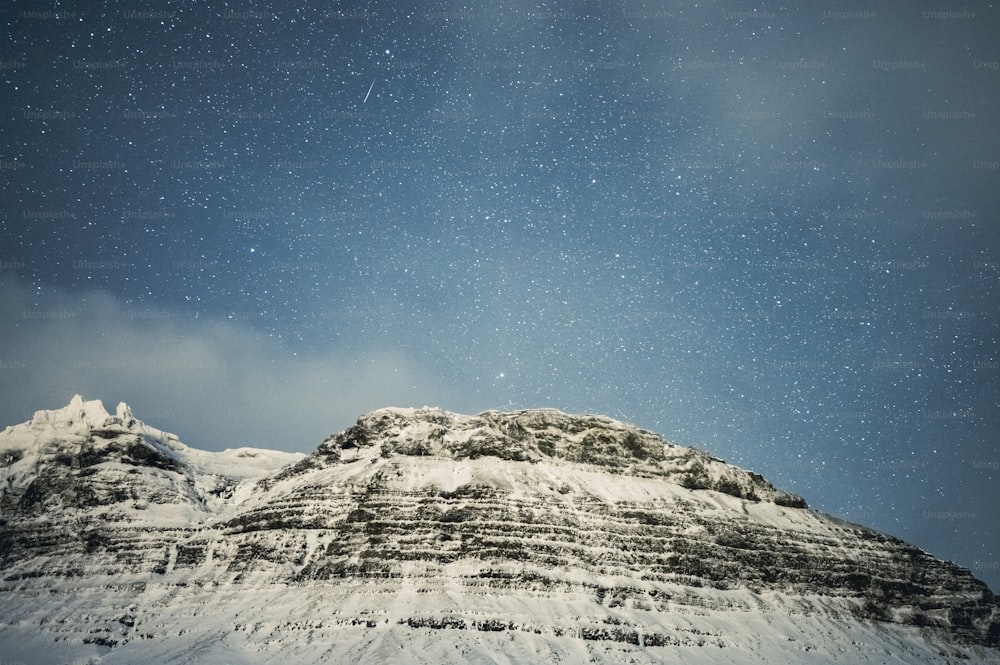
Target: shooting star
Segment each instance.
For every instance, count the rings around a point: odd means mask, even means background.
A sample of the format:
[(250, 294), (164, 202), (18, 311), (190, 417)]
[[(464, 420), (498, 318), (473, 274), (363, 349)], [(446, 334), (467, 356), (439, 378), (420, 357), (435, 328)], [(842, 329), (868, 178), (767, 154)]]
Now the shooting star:
[(362, 104), (366, 103), (374, 86), (375, 80), (374, 78), (364, 98)]

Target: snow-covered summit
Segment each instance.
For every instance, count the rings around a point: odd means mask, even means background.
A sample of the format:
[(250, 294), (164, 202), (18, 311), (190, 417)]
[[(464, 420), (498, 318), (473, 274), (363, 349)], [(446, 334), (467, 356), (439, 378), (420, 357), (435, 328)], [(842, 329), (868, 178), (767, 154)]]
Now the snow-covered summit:
[(41, 513), (59, 507), (72, 510), (84, 505), (104, 505), (114, 511), (139, 511), (132, 517), (190, 523), (209, 518), (221, 500), (232, 497), (241, 483), (259, 478), (301, 458), (301, 454), (243, 448), (215, 453), (188, 447), (175, 435), (150, 426), (136, 418), (128, 404), (121, 402), (112, 416), (100, 400), (86, 400), (78, 394), (63, 408), (36, 411), (29, 421), (5, 428), (0, 434), (0, 510)]
[(740, 498), (773, 502), (784, 506), (806, 508), (806, 503), (801, 497), (775, 488), (760, 475), (744, 470), (696, 449), (672, 444), (653, 432), (602, 415), (588, 414), (570, 414), (551, 408), (529, 409), (506, 412), (491, 410), (475, 415), (464, 415), (436, 408), (382, 408), (361, 416), (355, 426), (326, 440), (315, 453), (298, 465), (302, 470), (333, 461), (354, 458), (361, 451), (378, 443), (378, 450), (367, 454), (429, 456), (457, 460), (493, 457), (505, 460), (529, 462), (570, 463), (596, 467), (608, 473), (664, 479), (690, 489), (711, 489)]
[(164, 441), (178, 441), (176, 436), (150, 427), (136, 419), (130, 407), (124, 402), (119, 403), (113, 417), (106, 409), (101, 400), (86, 400), (77, 393), (66, 406), (55, 409), (37, 410), (29, 421), (8, 427), (0, 434), (0, 440), (7, 446), (40, 447), (55, 440), (64, 443), (88, 437), (92, 432), (111, 427), (143, 434)]
[[(84, 400), (81, 395), (75, 394), (67, 405), (61, 408), (40, 410), (36, 411), (30, 421), (24, 424), (36, 431), (57, 427), (64, 430), (72, 429), (79, 430), (102, 426), (111, 417), (100, 400)], [(120, 407), (129, 408), (123, 403)]]

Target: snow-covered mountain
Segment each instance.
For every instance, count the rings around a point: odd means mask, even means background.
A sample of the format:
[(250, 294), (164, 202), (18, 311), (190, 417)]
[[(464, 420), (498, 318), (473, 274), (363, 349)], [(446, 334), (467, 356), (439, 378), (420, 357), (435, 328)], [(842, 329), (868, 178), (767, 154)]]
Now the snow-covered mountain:
[(893, 538), (810, 510), (803, 499), (775, 488), (760, 476), (610, 418), (539, 410), (461, 415), (435, 409), (383, 409), (361, 416), (356, 425), (326, 440), (310, 456), (247, 448), (214, 453), (197, 450), (136, 419), (124, 403), (111, 416), (99, 402), (76, 398), (65, 408), (43, 412), (0, 433), (0, 663), (225, 663), (348, 662), (445, 663), (630, 662), (741, 663), (1000, 663), (1000, 603), (970, 572)]

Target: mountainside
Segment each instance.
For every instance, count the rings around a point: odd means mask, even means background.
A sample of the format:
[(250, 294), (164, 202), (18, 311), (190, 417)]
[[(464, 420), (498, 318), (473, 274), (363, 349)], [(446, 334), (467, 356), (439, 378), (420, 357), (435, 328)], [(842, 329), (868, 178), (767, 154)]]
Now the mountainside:
[(368, 414), (306, 455), (245, 448), (215, 453), (199, 451), (136, 419), (124, 403), (109, 415), (100, 402), (75, 398), (65, 409), (37, 412), (30, 421), (0, 432), (0, 663), (206, 663), (349, 662), (459, 663), (602, 662), (1000, 663), (1000, 605), (986, 586), (963, 569), (889, 536), (812, 511), (800, 497), (781, 491), (757, 475), (610, 418), (544, 409), (466, 416), (433, 409), (382, 409)]

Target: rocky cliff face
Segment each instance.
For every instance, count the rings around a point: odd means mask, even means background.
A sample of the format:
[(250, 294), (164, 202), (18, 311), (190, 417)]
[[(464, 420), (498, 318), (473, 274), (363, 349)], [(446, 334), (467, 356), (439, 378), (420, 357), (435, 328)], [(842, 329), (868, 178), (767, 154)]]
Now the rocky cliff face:
[(987, 588), (966, 571), (888, 536), (811, 511), (802, 499), (775, 488), (760, 476), (609, 418), (536, 410), (463, 416), (434, 409), (383, 409), (368, 414), (307, 456), (252, 449), (209, 453), (188, 448), (173, 436), (140, 423), (123, 404), (110, 416), (99, 403), (76, 398), (66, 409), (38, 412), (31, 421), (0, 433), (0, 662), (52, 662), (52, 653), (68, 661), (86, 657), (105, 662), (307, 662), (378, 659), (382, 662), (661, 662), (675, 657), (688, 662), (952, 662), (957, 659), (1000, 663), (1000, 606)]

